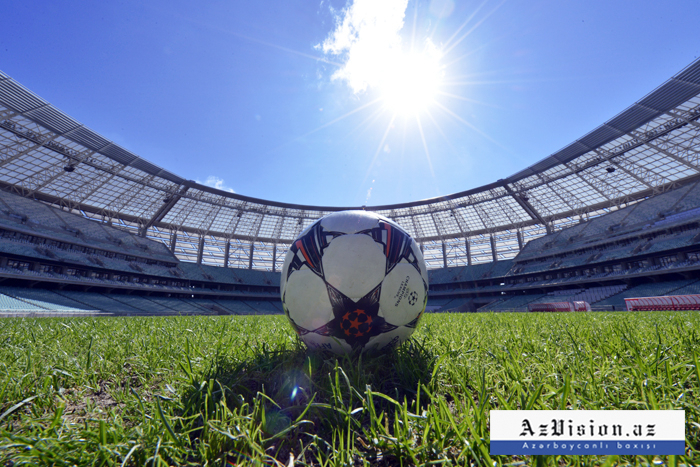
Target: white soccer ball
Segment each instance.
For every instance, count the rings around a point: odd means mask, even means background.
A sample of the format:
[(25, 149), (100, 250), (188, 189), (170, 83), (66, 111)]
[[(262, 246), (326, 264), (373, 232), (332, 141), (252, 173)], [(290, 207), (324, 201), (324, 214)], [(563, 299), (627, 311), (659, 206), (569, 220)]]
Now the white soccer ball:
[(400, 344), (413, 333), (426, 307), (428, 294), (428, 277), (424, 258), (417, 244), (400, 226), (388, 219), (374, 213), (362, 211), (342, 211), (325, 216), (310, 226), (294, 241), (286, 255), (281, 278), (281, 298), (285, 314), (304, 343), (312, 349), (329, 350), (339, 354), (355, 351), (377, 351)]

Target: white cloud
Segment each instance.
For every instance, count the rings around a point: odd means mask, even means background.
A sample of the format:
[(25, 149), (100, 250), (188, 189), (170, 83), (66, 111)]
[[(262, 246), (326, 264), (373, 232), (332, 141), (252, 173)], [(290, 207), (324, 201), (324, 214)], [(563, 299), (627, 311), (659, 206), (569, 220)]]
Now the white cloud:
[(401, 39), (400, 32), (404, 25), (404, 18), (408, 0), (356, 0), (336, 17), (336, 28), (323, 43), (322, 48), (325, 53), (343, 57), (345, 65), (335, 72), (331, 78), (346, 80), (355, 93), (360, 93), (371, 87), (382, 85), (382, 81), (386, 75), (386, 68), (401, 51)]
[(226, 185), (223, 179), (213, 175), (208, 177), (203, 183), (197, 179), (196, 182), (214, 188), (234, 193), (236, 191)]

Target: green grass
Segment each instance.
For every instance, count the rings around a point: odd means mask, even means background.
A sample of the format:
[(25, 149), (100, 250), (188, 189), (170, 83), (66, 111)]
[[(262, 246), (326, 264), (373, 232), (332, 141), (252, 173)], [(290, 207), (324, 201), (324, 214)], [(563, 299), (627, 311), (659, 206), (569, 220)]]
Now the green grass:
[[(291, 465), (380, 465), (612, 465), (668, 463), (695, 465), (700, 457), (700, 315), (696, 312), (650, 313), (483, 314), (426, 315), (411, 341), (382, 356), (341, 357), (306, 353), (283, 316), (130, 318), (0, 319), (0, 466), (40, 465)], [(670, 458), (561, 456), (530, 458), (489, 456), (489, 409), (685, 409), (687, 455)]]

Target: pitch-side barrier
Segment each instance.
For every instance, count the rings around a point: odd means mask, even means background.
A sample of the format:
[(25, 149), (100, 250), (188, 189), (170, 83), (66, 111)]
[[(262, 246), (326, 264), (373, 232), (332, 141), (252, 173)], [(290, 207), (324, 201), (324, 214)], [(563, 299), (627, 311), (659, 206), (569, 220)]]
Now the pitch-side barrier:
[(628, 311), (652, 311), (675, 310), (700, 310), (700, 295), (677, 295), (673, 296), (644, 297), (636, 298), (625, 298), (626, 307)]
[(528, 305), (528, 312), (562, 312), (585, 311), (591, 311), (591, 307), (589, 303), (585, 301), (563, 301), (559, 302), (532, 303)]

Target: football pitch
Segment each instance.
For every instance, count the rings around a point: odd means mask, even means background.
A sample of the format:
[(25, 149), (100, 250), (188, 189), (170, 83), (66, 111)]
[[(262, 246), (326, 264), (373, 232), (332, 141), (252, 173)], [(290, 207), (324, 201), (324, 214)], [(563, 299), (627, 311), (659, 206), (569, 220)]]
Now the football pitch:
[[(379, 356), (339, 357), (307, 353), (283, 316), (0, 319), (0, 466), (37, 465), (215, 465), (328, 466), (383, 465), (694, 465), (700, 461), (700, 314), (692, 312), (590, 313), (436, 314), (424, 316), (412, 339), (396, 350)], [(510, 457), (489, 455), (489, 411), (493, 409), (685, 409), (686, 456), (593, 457), (569, 456)]]

